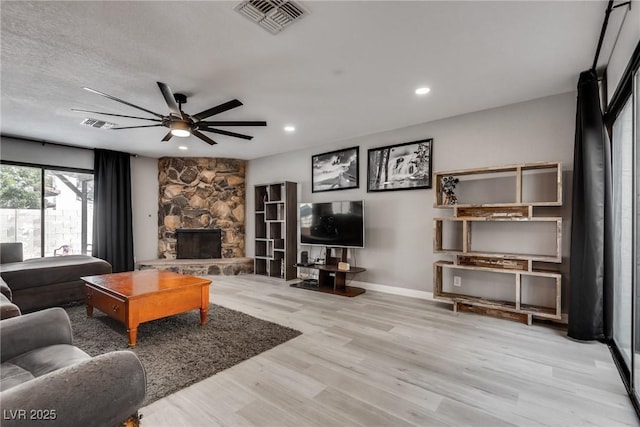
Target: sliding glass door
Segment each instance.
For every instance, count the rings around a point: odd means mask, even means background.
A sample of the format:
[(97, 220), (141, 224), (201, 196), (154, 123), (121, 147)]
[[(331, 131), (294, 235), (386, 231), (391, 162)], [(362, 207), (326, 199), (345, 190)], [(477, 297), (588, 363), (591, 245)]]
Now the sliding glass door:
[(612, 143), (613, 179), (613, 215), (614, 237), (614, 264), (613, 341), (619, 352), (627, 373), (632, 371), (632, 321), (633, 317), (632, 306), (634, 263), (634, 164), (633, 123), (633, 100), (629, 98), (613, 125)]
[(91, 240), (93, 209), (93, 175), (89, 173), (74, 172), (59, 170), (44, 170), (45, 182), (51, 183), (51, 193), (45, 195), (46, 206), (44, 219), (44, 256), (59, 256), (73, 254), (86, 254), (91, 252), (90, 244)]
[(637, 64), (634, 71), (622, 86), (624, 89), (614, 95), (613, 107), (608, 113), (611, 128), (613, 205), (613, 230), (614, 234), (613, 263), (613, 316), (611, 348), (623, 379), (636, 408), (640, 415), (640, 218), (640, 173), (637, 168), (640, 163), (640, 142), (638, 128), (640, 121), (639, 103), (640, 99), (640, 80)]
[(0, 242), (23, 242), (23, 254), (25, 258), (41, 257), (42, 247), (42, 168), (1, 164), (0, 169), (0, 221), (1, 229)]
[(0, 164), (0, 242), (22, 242), (24, 259), (46, 256), (62, 256), (74, 254), (91, 254), (93, 206), (93, 174), (89, 171), (48, 168), (32, 165), (10, 164)]
[(640, 277), (640, 174), (637, 169), (640, 164), (640, 132), (639, 128), (640, 124), (640, 70), (636, 70), (633, 79), (633, 98), (634, 122), (632, 139), (635, 149), (634, 164), (635, 180), (633, 215), (634, 223), (634, 244), (633, 275), (635, 286), (635, 295), (633, 300), (634, 311), (633, 328), (632, 332), (633, 336), (633, 360), (632, 367), (633, 377), (632, 381), (634, 393), (636, 398), (636, 403), (640, 402), (640, 287), (638, 280)]

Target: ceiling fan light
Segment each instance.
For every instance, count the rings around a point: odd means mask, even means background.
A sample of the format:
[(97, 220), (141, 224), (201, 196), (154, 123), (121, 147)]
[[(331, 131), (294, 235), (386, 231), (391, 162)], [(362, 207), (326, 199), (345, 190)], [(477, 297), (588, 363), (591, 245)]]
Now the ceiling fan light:
[(185, 122), (179, 121), (175, 121), (170, 124), (171, 132), (172, 135), (178, 137), (189, 137), (191, 134), (189, 124)]
[(187, 130), (181, 129), (172, 129), (171, 132), (172, 135), (178, 137), (188, 137), (192, 134)]

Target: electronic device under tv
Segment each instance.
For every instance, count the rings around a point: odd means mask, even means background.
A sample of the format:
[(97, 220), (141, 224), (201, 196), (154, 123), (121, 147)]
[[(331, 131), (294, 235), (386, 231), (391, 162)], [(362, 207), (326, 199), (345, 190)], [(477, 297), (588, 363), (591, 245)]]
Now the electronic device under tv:
[(332, 247), (345, 247), (364, 248), (364, 201), (346, 201), (311, 203), (299, 203), (300, 232), (300, 243), (310, 245), (320, 245)]

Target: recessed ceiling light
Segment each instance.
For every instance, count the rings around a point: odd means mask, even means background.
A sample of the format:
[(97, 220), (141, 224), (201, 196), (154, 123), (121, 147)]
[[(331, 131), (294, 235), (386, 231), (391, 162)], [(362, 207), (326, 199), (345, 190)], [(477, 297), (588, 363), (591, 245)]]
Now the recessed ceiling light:
[(287, 132), (293, 132), (295, 131), (295, 127), (291, 125), (288, 125), (284, 127), (284, 130)]
[(186, 150), (189, 148), (185, 146), (179, 146), (177, 147), (181, 150)]
[(421, 87), (417, 89), (416, 88), (415, 93), (418, 95), (422, 95), (426, 94), (430, 92), (430, 88), (426, 87)]

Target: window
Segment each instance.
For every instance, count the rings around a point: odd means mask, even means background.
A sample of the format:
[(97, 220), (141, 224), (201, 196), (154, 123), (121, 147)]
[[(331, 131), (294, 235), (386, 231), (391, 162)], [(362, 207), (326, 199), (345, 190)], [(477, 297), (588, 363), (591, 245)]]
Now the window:
[(61, 256), (73, 254), (90, 254), (93, 211), (93, 176), (92, 171), (60, 169), (28, 165), (5, 164), (0, 164), (0, 222), (2, 229), (1, 242), (23, 242), (24, 259), (46, 256)]
[(613, 336), (610, 345), (619, 370), (629, 393), (639, 414), (640, 409), (640, 284), (638, 280), (640, 276), (640, 174), (638, 168), (640, 164), (640, 134), (638, 126), (640, 122), (640, 78), (639, 74), (640, 62), (640, 45), (639, 43), (611, 101), (606, 118), (611, 128), (613, 203), (613, 305)]
[(614, 294), (613, 339), (619, 350), (628, 370), (631, 370), (631, 345), (633, 269), (633, 228), (634, 170), (633, 166), (634, 160), (632, 100), (630, 97), (613, 125), (612, 151), (613, 169), (613, 207), (614, 245)]
[(640, 214), (639, 210), (640, 206), (640, 174), (637, 169), (640, 162), (640, 152), (637, 148), (640, 143), (640, 132), (638, 128), (640, 121), (640, 71), (636, 69), (634, 77), (633, 93), (635, 116), (633, 123), (635, 143), (632, 142), (635, 148), (634, 168), (635, 188), (633, 193), (634, 201), (634, 246), (635, 248), (634, 255), (631, 261), (635, 267), (633, 278), (635, 286), (634, 291), (634, 297), (631, 303), (635, 311), (635, 315), (630, 332), (632, 333), (633, 353), (634, 357), (632, 362), (633, 372), (633, 387), (636, 398), (636, 402), (640, 401), (640, 327), (638, 324), (640, 321), (640, 303), (638, 299), (640, 296), (640, 287), (637, 280), (640, 276)]

